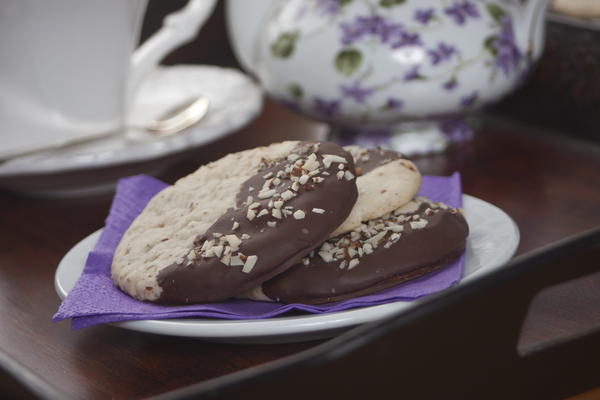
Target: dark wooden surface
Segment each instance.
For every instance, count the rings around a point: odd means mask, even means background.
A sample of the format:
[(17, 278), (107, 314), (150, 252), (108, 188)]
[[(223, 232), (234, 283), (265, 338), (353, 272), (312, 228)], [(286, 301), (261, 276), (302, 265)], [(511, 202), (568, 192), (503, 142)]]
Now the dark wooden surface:
[[(63, 255), (81, 239), (102, 226), (111, 200), (110, 194), (64, 199), (51, 199), (0, 190), (0, 351), (63, 393), (66, 398), (90, 399), (113, 398), (143, 398), (289, 355), (314, 346), (317, 342), (280, 345), (232, 345), (138, 333), (107, 326), (71, 331), (68, 321), (54, 324), (50, 320), (60, 303), (53, 286), (55, 268)], [(523, 253), (600, 224), (600, 147), (487, 117), (473, 141), (462, 148), (447, 154), (421, 158), (416, 161), (424, 174), (447, 174), (457, 170), (462, 173), (465, 192), (495, 204), (511, 215), (521, 229), (521, 243), (518, 253)], [(521, 341), (526, 345), (600, 322), (598, 287), (599, 279), (578, 286), (558, 288), (537, 300), (525, 325)], [(265, 110), (258, 120), (242, 131), (204, 149), (199, 149), (194, 158), (179, 163), (166, 171), (164, 177), (171, 181), (227, 151), (289, 137), (314, 136), (320, 127), (290, 114), (276, 105), (267, 102)], [(282, 126), (303, 126), (302, 130), (281, 130)]]
[[(59, 398), (87, 399), (122, 398), (144, 398), (283, 357), (315, 346), (318, 342), (260, 346), (217, 344), (194, 340), (139, 333), (106, 326), (71, 332), (68, 321), (54, 324), (49, 321), (60, 303), (52, 285), (56, 266), (65, 253), (84, 237), (101, 227), (111, 201), (111, 194), (65, 198), (44, 198), (0, 189), (0, 368), (28, 377), (37, 392), (56, 390)], [(486, 117), (473, 142), (451, 153), (418, 159), (417, 164), (425, 174), (448, 174), (456, 170), (462, 172), (465, 192), (500, 206), (515, 219), (522, 232), (519, 255), (600, 224), (600, 146), (549, 132)], [(550, 289), (534, 300), (521, 336), (521, 345), (525, 346), (600, 324), (600, 277), (596, 277)], [(269, 102), (260, 117), (248, 127), (225, 139), (198, 150), (193, 149), (160, 176), (170, 182), (190, 172), (203, 163), (215, 159), (228, 152), (283, 139), (320, 137), (324, 127), (291, 114)], [(223, 11), (221, 3), (198, 39), (167, 57), (166, 64), (189, 62), (236, 66), (223, 26)], [(145, 37), (158, 26), (164, 13), (182, 6), (183, 1), (164, 2), (151, 1), (144, 33)], [(9, 376), (0, 372), (0, 393), (23, 393)], [(126, 173), (127, 166), (93, 172), (115, 176)], [(65, 176), (65, 180), (81, 182), (81, 176)]]
[(286, 393), (287, 400), (304, 400), (314, 396), (325, 399), (444, 399), (529, 400), (534, 399), (561, 400), (575, 393), (587, 392), (600, 386), (600, 330), (580, 332), (578, 336), (519, 349), (517, 344), (524, 317), (533, 295), (542, 290), (600, 272), (600, 227), (518, 257), (492, 273), (422, 300), (418, 306), (384, 320), (365, 325), (309, 350), (284, 359), (204, 382), (161, 396), (159, 400), (183, 400), (220, 398), (234, 400), (271, 398), (271, 393)]

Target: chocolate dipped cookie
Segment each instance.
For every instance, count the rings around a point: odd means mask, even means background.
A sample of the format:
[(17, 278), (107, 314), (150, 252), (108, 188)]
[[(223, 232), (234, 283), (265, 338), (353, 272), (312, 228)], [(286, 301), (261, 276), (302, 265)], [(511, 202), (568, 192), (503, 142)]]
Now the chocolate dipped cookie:
[(382, 217), (365, 222), (351, 231), (327, 240), (298, 264), (256, 288), (249, 294), (249, 298), (290, 303), (318, 304), (347, 299), (379, 291), (419, 277), (441, 268), (459, 256), (464, 249), (469, 228), (460, 210), (420, 197)]
[(353, 157), (357, 176), (358, 198), (348, 218), (332, 233), (332, 237), (348, 232), (360, 226), (362, 222), (383, 216), (404, 205), (414, 198), (421, 184), (421, 174), (413, 163), (402, 154), (394, 151), (380, 148), (374, 149), (367, 149), (356, 146), (347, 146), (343, 148), (350, 152)]
[(329, 142), (285, 142), (230, 155), (201, 168), (155, 196), (126, 232), (115, 253), (112, 266), (113, 281), (125, 292), (138, 299), (170, 304), (212, 302), (231, 298), (285, 271), (326, 239), (348, 216), (357, 198), (355, 171), (352, 156), (340, 147)]

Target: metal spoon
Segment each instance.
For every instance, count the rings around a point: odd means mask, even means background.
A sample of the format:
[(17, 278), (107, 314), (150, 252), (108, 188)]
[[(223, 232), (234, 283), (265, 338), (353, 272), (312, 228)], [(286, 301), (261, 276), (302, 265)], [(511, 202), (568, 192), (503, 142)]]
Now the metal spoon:
[(150, 133), (159, 136), (171, 136), (180, 132), (198, 122), (205, 116), (208, 111), (209, 105), (209, 99), (203, 96), (194, 99), (191, 103), (185, 102), (181, 105), (177, 106), (168, 112), (159, 119), (152, 121), (143, 128)]
[[(129, 125), (128, 128), (144, 131), (158, 137), (165, 137), (172, 136), (182, 131), (200, 121), (208, 112), (209, 104), (208, 98), (201, 96), (190, 101), (186, 101), (170, 110), (159, 119), (154, 120), (143, 126)], [(113, 131), (99, 135), (58, 145), (51, 145), (28, 152), (24, 152), (12, 157), (0, 160), (0, 164), (2, 164), (10, 159), (48, 151), (66, 148), (72, 148), (83, 145), (87, 143), (107, 139), (120, 133), (123, 131)], [(133, 141), (140, 140), (134, 134), (126, 133), (126, 137)]]

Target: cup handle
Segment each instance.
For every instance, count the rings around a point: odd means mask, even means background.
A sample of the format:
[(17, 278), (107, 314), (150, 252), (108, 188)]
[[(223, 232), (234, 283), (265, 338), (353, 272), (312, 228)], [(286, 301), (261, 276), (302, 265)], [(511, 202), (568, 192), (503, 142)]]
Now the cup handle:
[(211, 14), (216, 4), (216, 0), (189, 0), (185, 7), (166, 16), (163, 21), (163, 26), (140, 46), (133, 54), (131, 64), (128, 88), (129, 103), (141, 82), (148, 72), (155, 68), (164, 57), (172, 50), (194, 39), (202, 26)]

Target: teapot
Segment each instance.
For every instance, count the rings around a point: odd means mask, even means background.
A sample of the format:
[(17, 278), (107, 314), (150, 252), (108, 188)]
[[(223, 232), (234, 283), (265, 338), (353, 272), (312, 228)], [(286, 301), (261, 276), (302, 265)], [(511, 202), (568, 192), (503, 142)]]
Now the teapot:
[(228, 0), (226, 7), (227, 24), (234, 50), (242, 66), (255, 76), (270, 95), (292, 109), (335, 125), (373, 131), (382, 127), (390, 127), (409, 126), (412, 131), (445, 133), (444, 141), (466, 131), (456, 118), (497, 100), (506, 95), (520, 83), (542, 53), (544, 38), (544, 16), (548, 0)]

